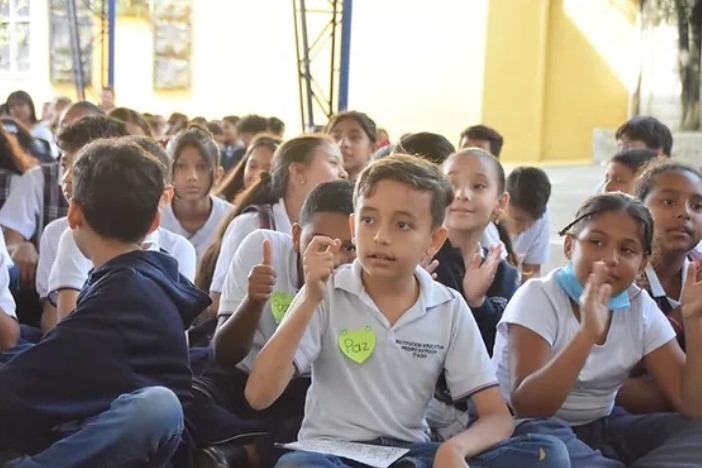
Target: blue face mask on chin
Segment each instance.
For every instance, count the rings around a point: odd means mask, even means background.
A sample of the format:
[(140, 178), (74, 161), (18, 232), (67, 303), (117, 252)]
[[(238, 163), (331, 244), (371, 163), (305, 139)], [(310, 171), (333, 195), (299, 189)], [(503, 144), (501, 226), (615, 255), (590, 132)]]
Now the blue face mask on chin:
[[(578, 279), (573, 268), (572, 262), (569, 262), (566, 266), (560, 269), (556, 274), (556, 278), (559, 284), (567, 294), (569, 298), (578, 303), (585, 289)], [(608, 306), (609, 310), (626, 309), (630, 308), (630, 302), (627, 289), (615, 296), (611, 296), (608, 302)]]

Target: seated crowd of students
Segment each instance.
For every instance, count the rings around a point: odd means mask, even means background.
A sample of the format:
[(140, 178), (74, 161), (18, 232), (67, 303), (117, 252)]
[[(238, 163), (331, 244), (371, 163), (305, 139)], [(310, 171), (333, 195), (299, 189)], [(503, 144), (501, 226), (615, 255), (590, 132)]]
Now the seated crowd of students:
[(579, 208), (572, 222), (561, 230), (567, 264), (549, 273), (551, 184), (544, 170), (520, 166), (507, 174), (498, 160), (504, 141), (496, 130), (478, 124), (461, 133), (458, 150), (446, 137), (426, 132), (404, 135), (394, 146), (368, 115), (353, 110), (335, 115), (322, 132), (283, 139), (284, 124), (276, 118), (227, 116), (219, 123), (174, 114), (165, 129), (158, 118), (121, 107), (106, 112), (89, 102), (56, 101), (47, 121), (39, 123), (29, 94), (17, 91), (8, 98), (0, 130), (0, 391), (0, 466), (15, 467), (460, 467), (697, 467), (702, 453), (702, 285), (702, 175), (699, 170), (671, 160), (671, 132), (653, 117), (634, 117), (617, 130), (618, 153), (608, 162), (603, 184)]

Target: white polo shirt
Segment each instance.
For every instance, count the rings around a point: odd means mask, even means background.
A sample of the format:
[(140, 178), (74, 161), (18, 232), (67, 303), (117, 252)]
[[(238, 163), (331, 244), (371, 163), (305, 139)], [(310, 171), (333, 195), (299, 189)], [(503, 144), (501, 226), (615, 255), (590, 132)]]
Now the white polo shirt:
[(251, 352), (236, 367), (248, 373), (260, 351), (273, 334), (299, 289), (300, 281), (298, 270), (298, 256), (294, 249), (292, 238), (287, 234), (266, 230), (256, 230), (247, 236), (236, 251), (224, 284), (218, 315), (219, 317), (232, 315), (247, 296), (248, 286), (248, 277), (253, 268), (261, 263), (263, 253), (262, 246), (265, 239), (269, 240), (272, 248), (272, 266), (276, 273), (276, 281), (271, 298), (265, 303), (263, 311), (254, 335)]
[[(651, 294), (653, 298), (665, 297), (673, 310), (681, 305), (681, 297), (674, 298), (667, 295), (657, 275), (653, 266), (649, 263), (646, 267), (644, 272), (647, 281), (649, 285)], [(687, 278), (687, 274), (690, 263), (690, 259), (686, 257), (683, 263), (681, 274), (681, 284), (684, 285)]]
[[(16, 305), (9, 288), (10, 284), (10, 280), (7, 261), (7, 257), (0, 255), (0, 310), (9, 316), (16, 319)], [(4, 248), (5, 252), (7, 250), (4, 239), (2, 237), (2, 245), (0, 249)]]
[[(221, 293), (230, 264), (238, 247), (246, 236), (253, 231), (260, 228), (260, 214), (256, 211), (242, 213), (232, 221), (225, 232), (219, 257), (218, 257), (210, 288), (211, 292)], [(272, 205), (272, 213), (276, 231), (290, 235), (292, 234), (292, 223), (288, 217), (285, 205), (282, 197), (278, 202)]]
[(515, 237), (513, 241), (513, 249), (523, 263), (539, 265), (545, 265), (549, 262), (550, 256), (550, 212), (547, 210), (542, 217), (535, 221), (533, 225), (523, 232)]
[(0, 225), (18, 232), (26, 239), (32, 238), (37, 228), (37, 221), (43, 212), (44, 173), (38, 164), (24, 173), (21, 177), (12, 179), (10, 186), (10, 193), (5, 203), (0, 210)]
[(193, 233), (184, 229), (180, 222), (176, 217), (170, 204), (161, 209), (161, 227), (180, 235), (187, 239), (196, 249), (198, 263), (204, 253), (214, 240), (219, 226), (222, 220), (229, 212), (234, 207), (226, 201), (218, 197), (210, 196), (212, 203), (210, 214), (204, 225), (200, 229)]
[(431, 276), (419, 267), (415, 272), (420, 288), (420, 296), (416, 302), (392, 327), (363, 288), (360, 263), (356, 260), (353, 264), (340, 267), (334, 274), (322, 303), (315, 312), (304, 334), (294, 359), (298, 372), (305, 372), (311, 368), (312, 382), (307, 394), (304, 418), (298, 440), (329, 438), (351, 441), (368, 441), (381, 437), (389, 437), (409, 442), (429, 442), (428, 428), (425, 415), (440, 373), (444, 370), (448, 387), (456, 400), (497, 384), (483, 341), (471, 312), (460, 294), (432, 280)]
[(46, 226), (40, 240), (39, 256), (37, 265), (35, 283), (37, 292), (40, 299), (47, 298), (49, 291), (49, 279), (52, 267), (56, 258), (60, 239), (63, 232), (69, 228), (67, 217), (63, 217), (53, 221)]
[[(49, 293), (63, 289), (81, 290), (85, 283), (93, 266), (91, 261), (82, 254), (74, 240), (72, 230), (66, 229), (60, 237), (56, 258), (50, 272), (48, 287)], [(164, 229), (159, 228), (144, 239), (143, 248), (150, 250), (163, 250), (167, 252), (177, 260), (180, 273), (191, 281), (195, 274), (195, 251), (193, 246), (181, 236)]]
[[(570, 393), (555, 416), (575, 426), (585, 424), (609, 415), (613, 409), (617, 391), (629, 376), (631, 371), (642, 358), (675, 338), (675, 333), (668, 321), (648, 294), (636, 286), (632, 286), (629, 291), (631, 308), (613, 311), (606, 343), (594, 346)], [(555, 274), (560, 270), (555, 270), (545, 277), (530, 280), (519, 288), (508, 304), (498, 325), (493, 360), (504, 398), (509, 402), (511, 389), (508, 348), (508, 325), (517, 324), (527, 328), (543, 338), (551, 348), (551, 358), (568, 345), (581, 326), (573, 312), (570, 300), (558, 283)]]

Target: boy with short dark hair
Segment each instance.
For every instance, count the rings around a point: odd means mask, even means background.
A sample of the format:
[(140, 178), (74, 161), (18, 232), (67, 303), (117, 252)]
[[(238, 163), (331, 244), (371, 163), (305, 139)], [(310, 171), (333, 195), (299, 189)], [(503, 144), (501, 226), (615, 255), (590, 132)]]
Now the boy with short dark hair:
[(503, 146), (504, 140), (502, 136), (495, 129), (482, 125), (475, 125), (465, 129), (461, 134), (459, 148), (464, 149), (470, 147), (479, 147), (489, 152), (494, 156), (499, 159), (500, 154)]
[(239, 136), (244, 147), (248, 147), (251, 142), (258, 134), (265, 133), (268, 131), (268, 119), (259, 115), (252, 114), (246, 115), (239, 120), (237, 124), (237, 128)]
[(522, 281), (540, 275), (542, 266), (546, 265), (550, 258), (550, 215), (547, 207), (551, 193), (551, 184), (547, 174), (542, 169), (535, 167), (516, 167), (507, 178), (505, 187), (510, 196), (505, 216), (506, 220), (506, 226), (512, 240), (512, 247), (517, 257), (522, 275)]
[[(513, 421), (497, 387), (497, 382), (475, 321), (460, 294), (438, 283), (418, 265), (423, 258), (433, 256), (446, 239), (446, 229), (442, 227), (445, 211), (454, 197), (451, 185), (435, 165), (411, 156), (393, 155), (370, 164), (361, 174), (355, 188), (355, 211), (350, 221), (357, 248), (357, 261), (334, 271), (334, 254), (341, 247), (338, 240), (316, 235), (304, 253), (305, 285), (295, 298), (280, 326), (259, 354), (247, 381), (246, 397), (252, 407), (261, 409), (273, 404), (295, 374), (312, 370), (312, 383), (307, 396), (304, 420), (298, 437), (301, 442), (328, 439), (404, 447), (410, 450), (397, 463), (417, 467), (465, 467), (467, 462), (486, 467), (511, 466), (569, 467), (568, 456), (563, 443), (550, 438), (505, 441), (513, 432)], [(442, 370), (454, 399), (472, 396), (480, 418), (470, 428), (441, 444), (430, 442), (425, 414)], [(353, 463), (334, 451), (323, 454), (302, 451), (283, 455), (277, 467), (339, 467)]]
[(68, 219), (80, 251), (92, 260), (94, 269), (79, 296), (76, 308), (71, 315), (59, 323), (41, 342), (16, 357), (0, 370), (0, 447), (25, 455), (9, 463), (9, 467), (81, 467), (146, 465), (156, 467), (166, 467), (180, 442), (183, 428), (183, 404), (191, 400), (191, 375), (184, 329), (211, 301), (179, 274), (175, 260), (161, 252), (141, 250), (141, 244), (148, 233), (159, 225), (158, 205), (164, 191), (163, 167), (154, 158), (134, 144), (99, 141), (86, 146), (77, 156), (73, 170), (73, 197), (70, 203)]
[[(81, 253), (71, 231), (66, 228), (60, 236), (56, 246), (55, 259), (51, 267), (48, 279), (48, 296), (56, 311), (55, 320), (60, 320), (73, 310), (79, 293), (88, 277), (91, 266), (91, 261)], [(195, 249), (185, 237), (160, 226), (147, 235), (142, 245), (143, 249), (164, 251), (176, 259), (179, 271), (188, 279), (192, 281), (194, 277), (196, 261), (196, 254)], [(170, 178), (170, 161), (163, 148), (149, 136), (124, 136), (119, 142), (123, 144), (133, 143), (140, 147), (158, 161), (163, 169), (164, 185)], [(173, 196), (173, 189), (171, 185), (166, 185), (160, 205), (168, 204)], [(72, 170), (67, 170), (64, 174), (64, 185), (70, 188), (72, 184)]]
[(669, 128), (654, 117), (648, 116), (637, 116), (630, 119), (617, 129), (615, 136), (617, 141), (618, 152), (630, 149), (649, 149), (657, 152), (660, 157), (671, 157), (672, 153), (673, 138)]

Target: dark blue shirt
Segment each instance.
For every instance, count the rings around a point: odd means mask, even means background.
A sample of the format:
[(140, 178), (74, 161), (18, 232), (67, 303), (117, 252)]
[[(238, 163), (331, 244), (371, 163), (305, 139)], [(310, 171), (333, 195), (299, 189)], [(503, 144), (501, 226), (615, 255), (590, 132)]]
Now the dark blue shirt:
[(172, 390), (185, 405), (191, 400), (191, 375), (184, 331), (196, 316), (210, 304), (209, 298), (178, 273), (177, 261), (164, 253), (152, 251), (136, 251), (119, 256), (92, 272), (77, 301), (76, 309), (32, 348), (19, 355), (0, 369), (0, 444), (26, 454), (39, 451), (54, 441), (53, 427), (95, 416), (107, 410), (117, 396), (150, 386), (163, 386)]
[[(508, 302), (518, 287), (518, 273), (516, 269), (505, 261), (501, 259), (493, 282), (487, 290), (486, 299), (481, 307), (471, 309), (483, 338), (489, 354), (492, 355), (496, 332), (496, 327)], [(439, 262), (436, 272), (437, 276), (437, 281), (459, 292), (465, 296), (463, 289), (463, 280), (466, 270), (461, 250), (452, 246), (448, 239), (445, 243), (435, 257)], [(483, 255), (487, 256), (487, 250), (483, 248)]]

